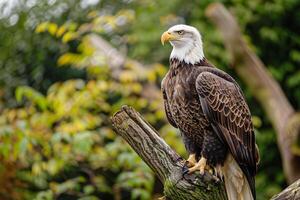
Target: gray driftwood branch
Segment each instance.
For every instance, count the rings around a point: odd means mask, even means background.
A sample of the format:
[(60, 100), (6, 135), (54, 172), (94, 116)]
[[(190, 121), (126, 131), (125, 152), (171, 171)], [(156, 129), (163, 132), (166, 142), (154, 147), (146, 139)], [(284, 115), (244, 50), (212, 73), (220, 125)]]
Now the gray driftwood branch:
[(184, 165), (185, 160), (181, 157), (161, 138), (156, 130), (148, 123), (133, 109), (127, 106), (124, 106), (121, 111), (117, 112), (112, 118), (112, 123), (115, 131), (119, 135), (128, 142), (128, 143), (134, 150), (144, 161), (148, 165), (163, 184), (165, 197), (166, 199), (183, 200), (212, 200), (210, 199), (219, 200), (223, 200), (227, 199), (223, 182), (221, 181), (216, 182), (209, 173), (205, 173), (204, 176), (197, 174), (183, 176), (182, 170)]

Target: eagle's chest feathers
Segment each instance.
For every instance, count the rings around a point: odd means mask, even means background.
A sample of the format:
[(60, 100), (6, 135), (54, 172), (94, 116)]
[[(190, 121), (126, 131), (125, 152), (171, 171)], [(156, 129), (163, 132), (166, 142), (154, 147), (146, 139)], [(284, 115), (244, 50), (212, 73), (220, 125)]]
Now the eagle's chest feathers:
[[(199, 73), (193, 66), (187, 66), (191, 68), (179, 67), (181, 68), (171, 68), (165, 78), (163, 82), (167, 97), (169, 101), (170, 111), (173, 118), (177, 126), (181, 130), (187, 135), (191, 137), (197, 136), (198, 137), (202, 135), (205, 132), (206, 128), (209, 124), (202, 111), (201, 106), (197, 92), (196, 93), (195, 83), (197, 76)], [(201, 140), (201, 138), (198, 139)]]

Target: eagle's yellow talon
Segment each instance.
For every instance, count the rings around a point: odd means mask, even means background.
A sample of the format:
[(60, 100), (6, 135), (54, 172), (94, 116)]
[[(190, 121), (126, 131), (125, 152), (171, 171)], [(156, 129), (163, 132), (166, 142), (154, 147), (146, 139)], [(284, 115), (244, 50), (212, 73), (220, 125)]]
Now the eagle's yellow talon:
[(203, 157), (201, 157), (201, 158), (198, 163), (199, 163), (200, 173), (202, 175), (203, 175), (206, 167), (206, 159)]
[(207, 166), (206, 164), (207, 160), (203, 157), (201, 157), (201, 158), (193, 167), (189, 168), (189, 174), (190, 174), (198, 170), (199, 170), (201, 175), (203, 175), (205, 171), (206, 166)]
[(160, 197), (159, 196), (158, 200), (166, 200), (166, 197), (164, 196)]
[(187, 167), (191, 167), (195, 166), (197, 162), (196, 159), (196, 155), (194, 154), (190, 154), (186, 162), (187, 164), (186, 163)]

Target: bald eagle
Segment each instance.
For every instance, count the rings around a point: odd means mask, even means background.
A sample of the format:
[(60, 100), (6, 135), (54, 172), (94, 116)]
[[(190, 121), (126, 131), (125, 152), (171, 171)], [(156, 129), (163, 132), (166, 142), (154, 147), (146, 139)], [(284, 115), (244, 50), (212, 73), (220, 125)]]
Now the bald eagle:
[(198, 30), (192, 26), (184, 25), (175, 25), (161, 35), (161, 40), (162, 44), (169, 41), (173, 48), (170, 57), (170, 69), (161, 83), (166, 115), (169, 122), (174, 127), (179, 129), (189, 156), (186, 163), (189, 174), (199, 170), (202, 175), (206, 169), (212, 169), (214, 175), (224, 179), (227, 195), (229, 200), (249, 200), (256, 199), (255, 188), (255, 177), (259, 155), (255, 140), (255, 136), (251, 119), (250, 111), (244, 97), (241, 89), (235, 80), (228, 74), (216, 68), (208, 62), (204, 55), (201, 36)]

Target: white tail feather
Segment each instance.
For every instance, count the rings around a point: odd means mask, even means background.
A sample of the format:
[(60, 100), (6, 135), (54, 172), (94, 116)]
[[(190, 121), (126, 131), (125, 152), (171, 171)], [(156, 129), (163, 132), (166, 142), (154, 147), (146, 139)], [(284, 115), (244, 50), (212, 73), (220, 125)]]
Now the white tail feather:
[(222, 168), (222, 172), (224, 177), (226, 192), (227, 192), (228, 200), (252, 200), (254, 199), (252, 195), (251, 190), (246, 177), (241, 169), (235, 160), (230, 153), (229, 153)]

